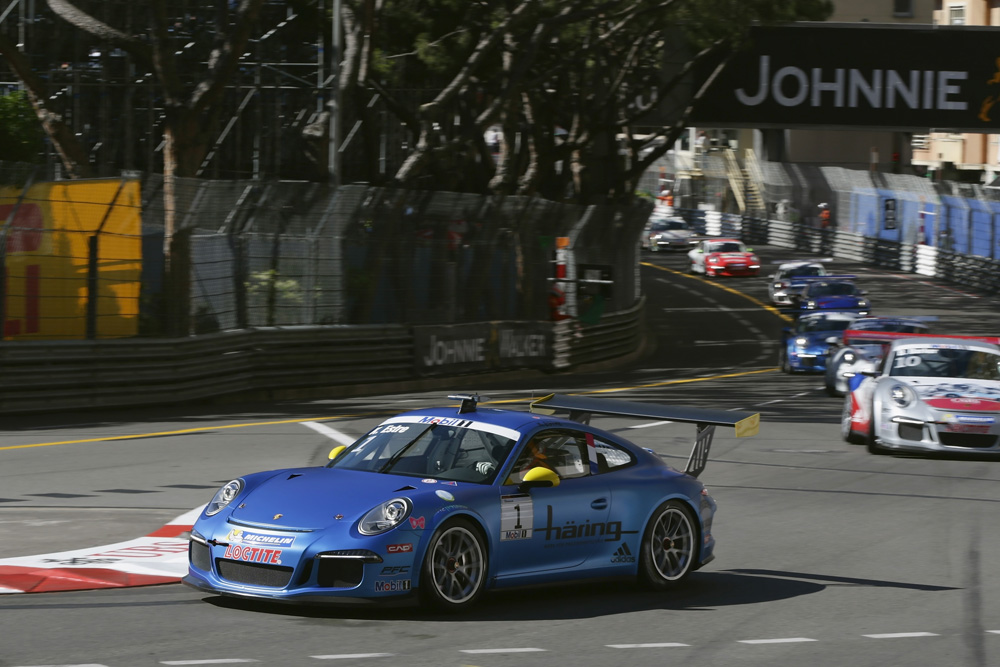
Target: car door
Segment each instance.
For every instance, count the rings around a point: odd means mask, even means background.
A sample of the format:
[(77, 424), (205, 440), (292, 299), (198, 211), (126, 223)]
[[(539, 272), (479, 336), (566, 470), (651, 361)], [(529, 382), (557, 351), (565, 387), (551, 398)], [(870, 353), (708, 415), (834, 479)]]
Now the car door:
[[(591, 465), (586, 436), (583, 432), (562, 428), (544, 430), (527, 439), (500, 489), (500, 536), (497, 542), (497, 575), (502, 578), (533, 572), (568, 569), (581, 565), (608, 537), (608, 531), (615, 528), (607, 524), (612, 497), (605, 478), (595, 474), (597, 465)], [(540, 466), (552, 469), (560, 476), (559, 486), (521, 491), (518, 486), (528, 468)], [(533, 446), (541, 453), (541, 458), (532, 451)]]

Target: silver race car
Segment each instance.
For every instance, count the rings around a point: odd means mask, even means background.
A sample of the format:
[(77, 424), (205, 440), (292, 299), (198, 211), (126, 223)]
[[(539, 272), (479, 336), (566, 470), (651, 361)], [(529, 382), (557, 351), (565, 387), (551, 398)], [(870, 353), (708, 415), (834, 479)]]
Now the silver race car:
[(1000, 339), (993, 337), (947, 337), (927, 335), (899, 339), (892, 342), (879, 370), (865, 372), (850, 379), (842, 416), (842, 436), (849, 442), (866, 444), (870, 452), (878, 454), (890, 451), (913, 451), (966, 454), (1000, 453)]
[(803, 260), (780, 263), (775, 273), (770, 276), (768, 287), (770, 301), (776, 305), (783, 306), (792, 305), (792, 293), (797, 293), (805, 284), (802, 278), (818, 277), (827, 276), (828, 272), (821, 260)]

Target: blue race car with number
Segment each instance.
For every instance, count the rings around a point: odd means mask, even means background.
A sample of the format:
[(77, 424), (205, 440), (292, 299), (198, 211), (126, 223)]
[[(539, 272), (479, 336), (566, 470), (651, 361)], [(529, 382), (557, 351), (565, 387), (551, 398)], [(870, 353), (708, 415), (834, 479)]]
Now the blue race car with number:
[[(655, 589), (669, 589), (715, 557), (712, 528), (716, 504), (697, 477), (705, 466), (716, 426), (735, 427), (737, 437), (757, 434), (759, 414), (554, 395), (534, 401), (529, 412), (481, 407), (477, 396), (455, 396), (462, 406), (412, 411), (387, 419), (350, 446), (334, 448), (328, 465), (249, 474), (224, 485), (196, 520), (190, 537), (188, 586), (227, 596), (294, 602), (372, 601), (416, 595), (423, 603), (445, 610), (459, 610), (477, 601), (488, 589), (600, 577), (638, 577)], [(593, 413), (697, 424), (697, 436), (685, 471), (673, 469), (652, 452), (588, 424)], [(567, 411), (572, 419), (552, 416), (555, 411)]]
[(855, 311), (840, 312), (830, 311), (820, 311), (801, 315), (792, 326), (783, 329), (782, 338), (779, 348), (779, 365), (783, 373), (790, 373), (798, 371), (819, 372), (825, 371), (831, 349), (841, 341), (843, 334), (861, 315)]
[(871, 306), (869, 301), (866, 297), (867, 291), (860, 288), (852, 280), (853, 276), (827, 276), (816, 279), (806, 279), (804, 285), (791, 296), (791, 307), (800, 312), (806, 312), (824, 310), (846, 311), (851, 310), (864, 315), (871, 313)]

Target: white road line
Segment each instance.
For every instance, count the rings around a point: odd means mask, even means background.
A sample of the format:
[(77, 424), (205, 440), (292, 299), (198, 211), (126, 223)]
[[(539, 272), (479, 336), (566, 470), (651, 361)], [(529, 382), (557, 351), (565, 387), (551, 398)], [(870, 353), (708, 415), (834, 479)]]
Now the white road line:
[(85, 664), (77, 664), (55, 665), (44, 665), (24, 666), (20, 667), (108, 667), (102, 664), (96, 663), (87, 663)]
[(466, 649), (460, 650), (460, 652), (470, 654), (491, 654), (514, 653), (545, 652), (548, 650), (547, 649), (535, 648), (500, 648), (498, 649)]
[(360, 654), (342, 654), (318, 655), (310, 656), (311, 658), (323, 660), (350, 659), (378, 658), (383, 657), (392, 657), (396, 654), (390, 653), (364, 653)]
[(746, 640), (739, 640), (738, 643), (751, 644), (768, 644), (791, 643), (812, 642), (819, 641), (815, 639), (800, 637), (796, 637), (794, 638), (780, 638), (768, 639)]
[(169, 665), (197, 665), (220, 664), (253, 663), (260, 660), (252, 659), (226, 658), (224, 659), (212, 659), (190, 660), (168, 661), (160, 661), (160, 664)]
[(995, 634), (1000, 634), (1000, 630), (991, 630), (986, 632), (990, 633)]
[(301, 424), (312, 429), (321, 434), (324, 435), (340, 444), (347, 445), (353, 444), (357, 438), (345, 434), (337, 430), (318, 422), (306, 421)]
[(755, 407), (758, 407), (771, 404), (783, 402), (786, 399), (775, 399), (761, 403), (755, 404), (754, 408)]
[(917, 637), (928, 637), (939, 636), (938, 634), (926, 632), (912, 632), (908, 633), (894, 633), (874, 634), (862, 635), (868, 638), (879, 639), (906, 638)]
[(650, 643), (628, 644), (618, 644), (606, 645), (607, 647), (621, 649), (648, 648), (661, 648), (684, 647), (689, 647), (689, 644), (675, 643), (667, 642), (669, 643)]

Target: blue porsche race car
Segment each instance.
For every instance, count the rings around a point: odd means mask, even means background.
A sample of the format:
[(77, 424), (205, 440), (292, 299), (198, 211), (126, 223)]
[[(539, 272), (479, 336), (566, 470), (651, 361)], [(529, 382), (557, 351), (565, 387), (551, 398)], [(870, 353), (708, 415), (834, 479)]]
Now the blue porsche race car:
[(802, 287), (791, 295), (791, 307), (798, 312), (807, 312), (823, 310), (845, 311), (849, 309), (864, 315), (871, 313), (871, 304), (866, 297), (867, 291), (860, 288), (853, 281), (854, 276), (825, 276), (821, 278), (806, 278)]
[[(416, 410), (387, 419), (351, 445), (334, 448), (328, 465), (255, 473), (227, 482), (212, 499), (191, 529), (188, 573), (183, 582), (200, 590), (230, 596), (291, 602), (373, 601), (414, 595), (429, 606), (454, 612), (474, 603), (489, 589), (599, 577), (638, 577), (653, 589), (669, 589), (715, 557), (712, 528), (716, 504), (697, 477), (705, 467), (716, 426), (734, 427), (738, 437), (757, 434), (760, 415), (753, 413), (675, 407), (598, 398), (552, 395), (532, 402), (529, 412), (481, 407), (479, 396), (455, 396), (461, 407)], [(593, 413), (697, 424), (697, 435), (685, 472), (670, 467), (654, 453), (588, 424)], [(551, 416), (557, 411), (569, 412), (569, 419)]]
[(779, 348), (779, 365), (783, 373), (790, 373), (798, 371), (817, 372), (825, 371), (831, 349), (840, 343), (844, 332), (862, 315), (855, 311), (819, 311), (801, 315), (792, 326), (783, 329), (781, 342)]

